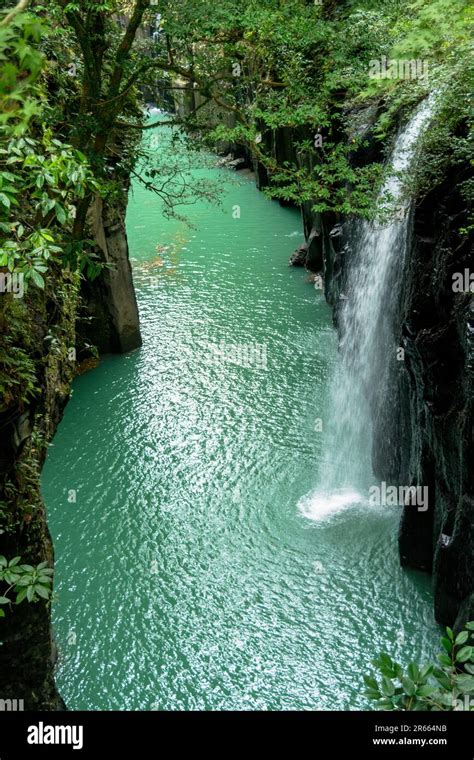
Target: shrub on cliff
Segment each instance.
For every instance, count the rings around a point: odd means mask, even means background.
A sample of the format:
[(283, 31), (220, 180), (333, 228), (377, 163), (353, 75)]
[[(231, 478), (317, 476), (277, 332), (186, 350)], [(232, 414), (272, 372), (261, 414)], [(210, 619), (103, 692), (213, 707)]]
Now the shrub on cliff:
[(405, 670), (387, 654), (383, 652), (373, 662), (377, 672), (364, 677), (366, 688), (364, 695), (375, 702), (377, 709), (399, 711), (474, 711), (474, 622), (468, 622), (462, 632), (455, 636), (451, 628), (446, 628), (446, 635), (441, 638), (442, 651), (437, 657), (438, 663), (421, 666), (411, 661)]

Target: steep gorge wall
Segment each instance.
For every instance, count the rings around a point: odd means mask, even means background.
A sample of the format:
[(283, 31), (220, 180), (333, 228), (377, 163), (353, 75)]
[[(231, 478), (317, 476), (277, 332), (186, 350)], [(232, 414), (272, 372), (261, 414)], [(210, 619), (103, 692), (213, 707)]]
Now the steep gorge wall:
[[(474, 301), (472, 293), (456, 294), (452, 288), (452, 275), (467, 268), (474, 273), (474, 257), (468, 236), (458, 231), (467, 225), (468, 209), (458, 190), (459, 183), (467, 179), (468, 165), (448, 173), (440, 185), (414, 207), (408, 256), (403, 264), (402, 290), (393, 331), (405, 353), (405, 362), (393, 362), (393, 371), (384, 406), (374, 421), (373, 466), (376, 476), (392, 485), (422, 485), (428, 487), (429, 507), (427, 512), (419, 512), (413, 507), (405, 508), (401, 516), (399, 541), (400, 561), (403, 566), (424, 570), (433, 574), (435, 618), (441, 623), (453, 625), (474, 617), (474, 522), (473, 379)], [(305, 242), (290, 258), (290, 262), (323, 276), (325, 297), (332, 307), (336, 326), (346, 284), (345, 276), (353, 245), (351, 222), (337, 214), (313, 212), (311, 202), (304, 202), (301, 208)], [(351, 156), (353, 166), (361, 166), (374, 160), (383, 161), (384, 145), (372, 138), (372, 128), (379, 114), (379, 105), (371, 104), (350, 113), (351, 133), (340, 138), (349, 140), (356, 135), (365, 139), (363, 147)], [(282, 166), (285, 162), (300, 164), (309, 160), (297, 154), (296, 144), (311, 135), (301, 129), (281, 128), (263, 133), (262, 148)], [(230, 146), (235, 157), (243, 157), (254, 173), (257, 187), (262, 190), (270, 184), (267, 169), (249, 151), (238, 146)]]
[[(7, 325), (13, 321), (8, 308), (21, 309), (20, 317), (23, 322), (23, 338), (15, 343), (26, 351), (35, 364), (36, 393), (28, 404), (4, 399), (0, 419), (0, 500), (3, 504), (0, 543), (0, 553), (10, 559), (19, 555), (23, 563), (34, 565), (46, 561), (49, 567), (53, 566), (53, 549), (40, 490), (40, 474), (47, 450), (69, 397), (74, 368), (69, 352), (75, 346), (75, 324), (79, 285), (79, 278), (68, 273), (56, 271), (48, 280), (45, 293), (31, 288), (20, 305), (5, 304)], [(34, 603), (24, 602), (5, 609), (7, 615), (1, 620), (2, 642), (0, 649), (0, 695), (2, 699), (24, 700), (25, 709), (58, 709), (63, 705), (55, 687), (53, 673), (55, 650), (51, 632), (49, 602), (42, 600)]]
[[(433, 573), (434, 605), (435, 617), (440, 623), (460, 626), (474, 615), (474, 452), (473, 448), (474, 300), (472, 292), (455, 293), (452, 286), (454, 273), (474, 272), (474, 257), (469, 236), (459, 230), (467, 226), (468, 208), (458, 189), (460, 183), (467, 179), (469, 168), (465, 165), (448, 173), (442, 182), (414, 207), (409, 252), (403, 266), (402, 289), (394, 331), (405, 354), (404, 362), (393, 362), (393, 372), (383, 411), (374, 422), (373, 465), (376, 476), (393, 485), (422, 485), (428, 487), (429, 507), (425, 513), (412, 506), (403, 508), (399, 538), (400, 562), (404, 566)], [(297, 252), (297, 263), (323, 275), (326, 298), (332, 307), (336, 326), (345, 286), (346, 263), (351, 255), (351, 223), (329, 212), (323, 215), (311, 211), (311, 202), (301, 208), (306, 242), (304, 249)], [(272, 155), (283, 155), (285, 160), (293, 159), (291, 141), (277, 132), (273, 137)], [(355, 163), (381, 153), (379, 148), (371, 144), (365, 156), (354, 156)], [(263, 170), (256, 170), (261, 182)]]
[[(124, 220), (125, 212), (124, 203), (105, 208), (98, 198), (90, 210), (91, 232), (98, 250), (108, 266), (96, 280), (90, 282), (59, 267), (48, 272), (45, 292), (30, 288), (21, 301), (15, 303), (11, 295), (0, 295), (0, 315), (3, 333), (11, 332), (13, 323), (21, 325), (21, 335), (15, 335), (15, 346), (24, 350), (34, 367), (35, 395), (26, 402), (4, 397), (0, 411), (0, 554), (10, 559), (19, 555), (23, 563), (34, 565), (45, 561), (52, 568), (55, 556), (47, 523), (47, 515), (40, 491), (40, 478), (48, 447), (57, 429), (70, 396), (71, 384), (81, 360), (90, 356), (87, 344), (96, 345), (101, 353), (122, 353), (141, 346), (138, 312), (132, 278)], [(54, 682), (55, 646), (52, 636), (50, 603), (42, 600), (32, 603), (25, 601), (7, 608), (6, 617), (1, 620), (2, 642), (0, 649), (0, 699), (23, 700), (26, 710), (61, 710), (64, 706)]]
[(400, 307), (400, 344), (405, 350), (405, 360), (398, 374), (396, 387), (398, 427), (396, 441), (399, 457), (397, 479), (403, 483), (418, 482), (429, 487), (429, 510), (425, 513), (406, 506), (401, 521), (399, 542), (402, 565), (428, 570), (433, 573), (436, 620), (452, 626), (459, 614), (459, 624), (474, 617), (474, 441), (473, 437), (474, 367), (474, 301), (472, 292), (453, 292), (453, 275), (474, 269), (473, 250), (468, 235), (460, 233), (459, 229), (467, 226), (467, 206), (458, 189), (461, 182), (467, 178), (467, 166), (450, 171), (443, 183), (425, 197), (415, 210), (413, 225), (413, 245), (406, 265)]

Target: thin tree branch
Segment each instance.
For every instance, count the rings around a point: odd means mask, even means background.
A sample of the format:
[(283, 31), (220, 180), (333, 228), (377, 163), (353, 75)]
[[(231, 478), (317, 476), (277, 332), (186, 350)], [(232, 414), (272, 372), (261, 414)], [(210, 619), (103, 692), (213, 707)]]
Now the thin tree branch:
[(4, 27), (8, 25), (17, 14), (23, 11), (28, 7), (30, 0), (20, 0), (15, 8), (12, 9), (7, 15), (0, 23), (0, 27)]
[(150, 0), (136, 0), (136, 4), (121, 42), (118, 48), (115, 58), (115, 67), (111, 79), (108, 95), (109, 99), (113, 99), (118, 95), (124, 72), (125, 63), (129, 56), (130, 51), (135, 39), (137, 31), (142, 21), (143, 16), (150, 4)]

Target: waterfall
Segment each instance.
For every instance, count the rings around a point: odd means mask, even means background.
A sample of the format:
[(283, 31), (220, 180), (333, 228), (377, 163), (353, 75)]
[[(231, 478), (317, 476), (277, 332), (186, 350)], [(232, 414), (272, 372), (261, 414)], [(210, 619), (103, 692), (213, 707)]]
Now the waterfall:
[(365, 500), (363, 495), (373, 480), (371, 463), (373, 422), (382, 403), (388, 403), (387, 390), (389, 372), (397, 358), (397, 344), (393, 328), (410, 232), (410, 203), (403, 201), (403, 173), (413, 164), (418, 140), (432, 113), (431, 99), (426, 99), (397, 137), (389, 164), (389, 173), (379, 197), (379, 208), (386, 208), (388, 198), (391, 210), (390, 221), (383, 224), (361, 220), (354, 224), (351, 237), (351, 259), (345, 274), (345, 286), (339, 324), (340, 338), (340, 361), (333, 376), (330, 398), (330, 418), (324, 431), (324, 453), (319, 474), (317, 490), (300, 499), (299, 508), (306, 517), (317, 520), (331, 513)]

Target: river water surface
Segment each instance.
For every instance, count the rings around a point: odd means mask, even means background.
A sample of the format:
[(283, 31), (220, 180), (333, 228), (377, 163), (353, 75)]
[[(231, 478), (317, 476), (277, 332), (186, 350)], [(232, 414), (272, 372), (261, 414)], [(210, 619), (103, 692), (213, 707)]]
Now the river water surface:
[(217, 181), (223, 192), (221, 208), (198, 202), (186, 211), (194, 226), (162, 216), (160, 198), (137, 185), (130, 201), (127, 222), (144, 342), (142, 350), (104, 359), (97, 369), (75, 380), (73, 395), (48, 456), (42, 483), (57, 557), (54, 626), (59, 648), (57, 682), (69, 709), (195, 710), (252, 709), (366, 709), (370, 706), (360, 692), (372, 658), (382, 649), (403, 660), (430, 657), (435, 639), (429, 578), (399, 569), (396, 544), (399, 509), (357, 504), (339, 511), (337, 498), (321, 514), (301, 505), (318, 484), (325, 425), (336, 411), (329, 406), (329, 380), (337, 358), (337, 342), (328, 306), (302, 270), (287, 268), (288, 255), (302, 240), (299, 214), (265, 198), (249, 178), (214, 167), (205, 174)]

